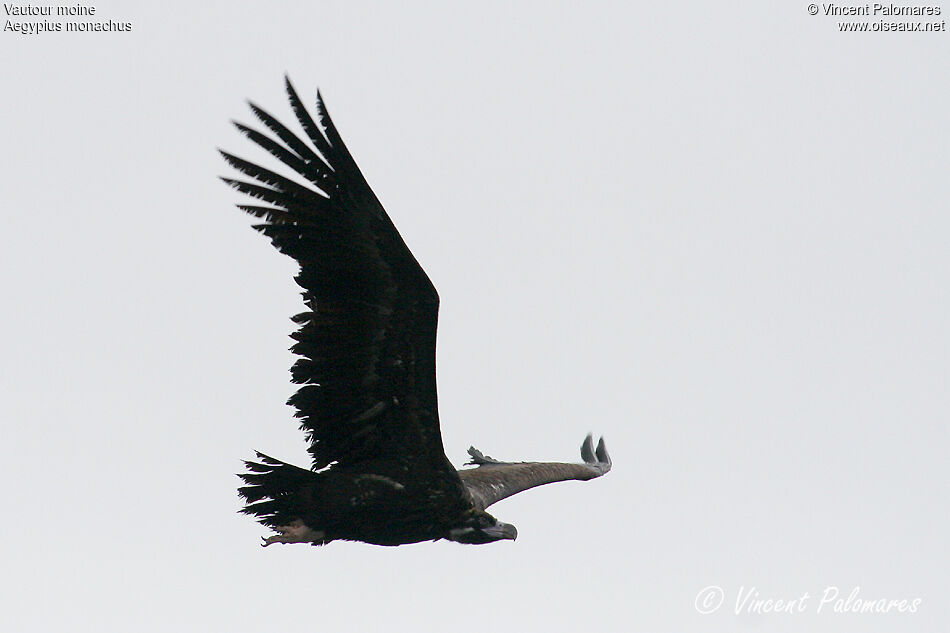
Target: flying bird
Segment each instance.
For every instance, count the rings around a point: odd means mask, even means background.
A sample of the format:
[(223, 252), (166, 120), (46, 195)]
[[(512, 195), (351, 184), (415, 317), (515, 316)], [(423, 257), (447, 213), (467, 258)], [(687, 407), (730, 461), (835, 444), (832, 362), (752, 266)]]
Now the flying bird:
[(247, 464), (239, 494), (247, 502), (242, 511), (274, 531), (262, 544), (310, 543), (317, 546), (341, 539), (389, 546), (442, 539), (473, 545), (517, 538), (517, 529), (485, 512), (493, 503), (535, 486), (565, 480), (587, 480), (605, 475), (612, 465), (602, 438), (595, 448), (589, 434), (581, 446), (582, 463), (502, 462), (469, 448), (472, 468), (457, 470), (445, 455), (438, 416), (435, 360), (439, 296), (362, 175), (329, 116), (318, 90), (316, 103), (319, 125), (314, 121), (288, 79), (284, 81), (290, 104), (305, 137), (299, 136), (252, 102), (249, 107), (268, 133), (234, 122), (239, 131), (290, 169), (299, 179), (292, 179), (221, 150), (224, 159), (251, 181), (222, 178), (229, 185), (256, 202), (237, 207), (263, 221), (254, 227), (299, 264), (298, 282), (306, 309), (291, 319), (298, 325), (291, 350), (300, 357), (291, 368), (293, 382), (302, 385), (289, 400), (307, 438), (313, 465), (308, 470), (259, 453)]

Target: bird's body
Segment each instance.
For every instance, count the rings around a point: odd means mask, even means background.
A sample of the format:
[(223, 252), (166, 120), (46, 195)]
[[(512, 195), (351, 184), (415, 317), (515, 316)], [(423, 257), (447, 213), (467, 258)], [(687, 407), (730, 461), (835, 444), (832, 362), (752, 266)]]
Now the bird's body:
[(286, 85), (292, 108), (310, 143), (306, 143), (266, 112), (252, 104), (251, 109), (273, 137), (236, 123), (241, 132), (310, 183), (305, 185), (222, 151), (228, 163), (257, 182), (224, 181), (267, 205), (238, 205), (265, 222), (254, 227), (300, 264), (298, 277), (307, 310), (293, 318), (299, 325), (292, 350), (301, 357), (292, 368), (293, 381), (303, 385), (290, 400), (307, 435), (314, 464), (311, 471), (259, 454), (257, 461), (249, 461), (240, 493), (248, 501), (244, 511), (276, 531), (264, 544), (301, 542), (321, 544), (336, 540), (351, 540), (383, 545), (396, 545), (443, 538), (464, 543), (484, 543), (516, 537), (515, 527), (499, 522), (484, 510), (494, 502), (531, 487), (565, 479), (591, 479), (611, 469), (602, 439), (595, 451), (589, 435), (582, 448), (583, 464), (498, 462), (470, 448), (475, 468), (457, 471), (444, 454), (439, 424), (435, 377), (435, 342), (439, 299), (433, 285), (406, 246), (342, 142), (318, 95), (317, 108), (322, 127), (313, 121), (288, 80)]
[[(444, 477), (444, 488), (431, 479), (431, 472), (415, 473), (410, 469), (399, 473), (383, 468), (373, 467), (352, 471), (328, 469), (318, 472), (298, 468), (260, 455), (258, 466), (267, 468), (263, 475), (250, 474), (243, 476), (251, 483), (259, 483), (257, 493), (266, 492), (281, 501), (263, 502), (285, 507), (277, 511), (273, 521), (275, 529), (299, 521), (321, 535), (317, 542), (337, 540), (355, 540), (381, 545), (397, 545), (441, 538), (452, 526), (452, 520), (471, 507), (462, 502), (464, 496), (457, 481)], [(282, 542), (279, 533), (271, 542)]]

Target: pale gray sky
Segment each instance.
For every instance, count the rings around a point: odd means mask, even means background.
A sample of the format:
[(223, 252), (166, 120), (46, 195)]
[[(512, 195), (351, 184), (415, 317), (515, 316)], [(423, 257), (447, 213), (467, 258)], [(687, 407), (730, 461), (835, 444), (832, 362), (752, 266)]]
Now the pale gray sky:
[[(267, 8), (256, 2), (97, 3), (95, 21), (131, 22), (131, 33), (0, 33), (4, 87), (0, 165), (0, 283), (3, 289), (0, 420), (3, 426), (0, 627), (3, 631), (198, 632), (449, 630), (730, 632), (735, 631), (935, 632), (948, 630), (948, 441), (950, 106), (948, 33), (839, 33), (836, 18), (809, 15), (807, 3), (310, 2)], [(519, 541), (472, 548), (446, 542), (389, 548), (339, 542), (325, 548), (257, 546), (264, 529), (238, 513), (235, 474), (254, 448), (305, 465), (305, 446), (288, 409), (291, 315), (301, 309), (291, 261), (275, 252), (233, 205), (241, 197), (215, 179), (229, 172), (214, 147), (262, 160), (228, 120), (250, 121), (246, 97), (289, 121), (281, 81), (286, 71), (310, 105), (318, 85), (350, 150), (442, 296), (438, 357), (441, 413), (446, 453), (459, 466), (470, 443), (498, 458), (571, 460), (588, 430), (606, 436), (616, 466), (603, 480), (545, 487), (500, 503), (492, 513), (519, 528)], [(839, 614), (821, 600), (828, 587), (864, 600), (920, 600), (915, 613)], [(803, 600), (803, 613), (734, 613), (754, 587), (759, 599)], [(722, 588), (723, 605), (711, 615), (697, 612), (697, 595), (709, 586)], [(3, 15), (5, 22), (65, 20)]]

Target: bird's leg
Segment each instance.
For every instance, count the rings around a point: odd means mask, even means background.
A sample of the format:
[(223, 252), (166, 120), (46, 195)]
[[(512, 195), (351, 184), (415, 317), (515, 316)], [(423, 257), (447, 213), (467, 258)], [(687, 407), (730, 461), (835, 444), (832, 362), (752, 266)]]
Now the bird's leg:
[(322, 544), (325, 540), (325, 534), (321, 531), (315, 531), (308, 527), (300, 519), (296, 519), (288, 525), (275, 527), (274, 530), (279, 533), (263, 539), (262, 547), (277, 543), (285, 544), (292, 543), (303, 543)]
[(471, 461), (467, 462), (467, 465), (476, 465), (481, 466), (500, 465), (506, 464), (509, 462), (504, 462), (485, 455), (481, 451), (471, 446), (467, 451), (471, 458)]

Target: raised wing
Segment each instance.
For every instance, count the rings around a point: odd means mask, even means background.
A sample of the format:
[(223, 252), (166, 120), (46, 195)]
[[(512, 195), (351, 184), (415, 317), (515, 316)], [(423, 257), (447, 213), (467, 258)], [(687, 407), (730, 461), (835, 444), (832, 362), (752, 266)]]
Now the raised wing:
[(458, 472), (476, 507), (483, 510), (489, 506), (512, 495), (537, 486), (565, 480), (587, 480), (602, 476), (610, 470), (611, 462), (602, 437), (595, 450), (593, 446), (592, 435), (588, 434), (581, 447), (581, 455), (584, 463), (553, 463), (531, 462), (512, 463), (499, 461), (486, 456), (472, 446), (468, 452), (477, 468), (460, 470)]
[(444, 470), (451, 467), (443, 452), (437, 408), (435, 361), (438, 296), (431, 282), (410, 252), (343, 143), (318, 94), (317, 111), (322, 127), (315, 124), (288, 79), (285, 86), (292, 108), (309, 144), (252, 102), (249, 107), (271, 135), (235, 122), (237, 129), (292, 170), (307, 185), (222, 151), (227, 162), (254, 182), (223, 178), (228, 185), (266, 204), (237, 206), (265, 222), (253, 227), (269, 237), (277, 249), (301, 264), (297, 277), (307, 310), (292, 318), (299, 325), (292, 350), (301, 357), (292, 367), (293, 382), (304, 385), (289, 400), (308, 435), (315, 471), (332, 464), (334, 469), (372, 470), (381, 474), (408, 470), (409, 466)]

